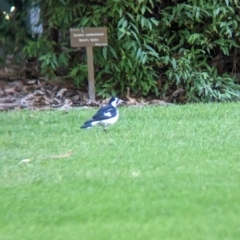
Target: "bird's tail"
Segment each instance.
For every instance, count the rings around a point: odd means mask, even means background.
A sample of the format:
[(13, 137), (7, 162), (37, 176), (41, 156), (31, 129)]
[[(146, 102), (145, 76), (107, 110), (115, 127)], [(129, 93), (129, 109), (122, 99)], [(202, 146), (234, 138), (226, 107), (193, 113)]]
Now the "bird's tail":
[(92, 122), (94, 121), (90, 120), (88, 121), (87, 121), (84, 123), (85, 124), (80, 127), (81, 129), (88, 128), (92, 127), (93, 126)]

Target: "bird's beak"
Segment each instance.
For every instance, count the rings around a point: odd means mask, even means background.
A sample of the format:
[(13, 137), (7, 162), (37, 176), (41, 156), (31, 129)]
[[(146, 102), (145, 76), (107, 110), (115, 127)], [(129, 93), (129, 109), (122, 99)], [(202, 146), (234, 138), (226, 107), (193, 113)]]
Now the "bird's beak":
[(118, 105), (124, 102), (123, 100), (119, 99), (118, 101)]

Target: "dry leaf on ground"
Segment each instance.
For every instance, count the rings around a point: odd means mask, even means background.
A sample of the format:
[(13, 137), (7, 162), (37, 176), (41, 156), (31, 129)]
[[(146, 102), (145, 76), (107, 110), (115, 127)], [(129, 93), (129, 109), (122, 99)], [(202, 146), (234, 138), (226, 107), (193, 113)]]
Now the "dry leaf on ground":
[(53, 155), (49, 156), (49, 158), (56, 159), (64, 158), (68, 157), (72, 155), (73, 151), (69, 151), (69, 152), (57, 155)]
[(19, 164), (26, 164), (30, 162), (30, 159), (24, 159), (20, 161)]

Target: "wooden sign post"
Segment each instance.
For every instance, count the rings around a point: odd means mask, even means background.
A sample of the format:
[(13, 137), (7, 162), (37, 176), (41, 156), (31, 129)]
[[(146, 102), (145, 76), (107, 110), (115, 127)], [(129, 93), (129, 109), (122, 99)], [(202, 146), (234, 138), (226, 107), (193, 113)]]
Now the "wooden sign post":
[(71, 28), (70, 31), (70, 35), (71, 47), (75, 47), (77, 48), (82, 47), (86, 47), (87, 51), (87, 55), (88, 75), (88, 84), (89, 98), (94, 101), (95, 101), (95, 85), (94, 74), (93, 53), (93, 47), (97, 47), (108, 46), (107, 29), (106, 27), (94, 27), (92, 28)]

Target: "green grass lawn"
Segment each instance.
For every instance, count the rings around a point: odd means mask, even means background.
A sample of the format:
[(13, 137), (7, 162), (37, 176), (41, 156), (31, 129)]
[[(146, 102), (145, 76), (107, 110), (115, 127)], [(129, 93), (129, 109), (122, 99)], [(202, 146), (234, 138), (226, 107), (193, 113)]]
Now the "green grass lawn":
[[(0, 112), (0, 240), (133, 240), (137, 239), (146, 240), (223, 240), (240, 239), (240, 102), (230, 104), (200, 104), (164, 107), (120, 108), (120, 119), (115, 125), (109, 128), (107, 135), (98, 127), (86, 130), (80, 130), (80, 125), (95, 113), (96, 109), (74, 109), (67, 114), (57, 111), (44, 112), (30, 111)], [(30, 159), (29, 163), (18, 164), (22, 159)], [(55, 154), (60, 158), (53, 158)]]

